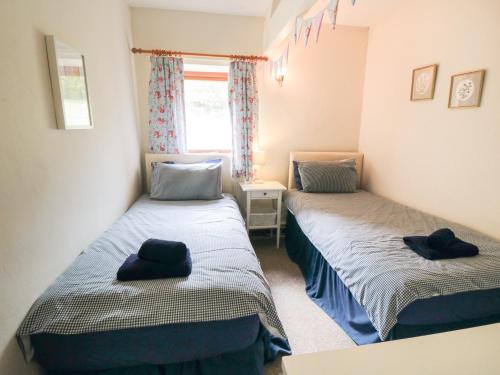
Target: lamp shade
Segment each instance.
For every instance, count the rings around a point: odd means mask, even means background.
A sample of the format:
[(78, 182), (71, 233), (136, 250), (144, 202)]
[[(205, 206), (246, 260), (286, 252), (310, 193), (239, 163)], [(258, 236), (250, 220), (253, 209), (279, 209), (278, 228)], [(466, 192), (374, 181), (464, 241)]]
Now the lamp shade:
[(264, 165), (266, 161), (266, 152), (261, 150), (257, 150), (253, 151), (253, 164), (258, 165)]

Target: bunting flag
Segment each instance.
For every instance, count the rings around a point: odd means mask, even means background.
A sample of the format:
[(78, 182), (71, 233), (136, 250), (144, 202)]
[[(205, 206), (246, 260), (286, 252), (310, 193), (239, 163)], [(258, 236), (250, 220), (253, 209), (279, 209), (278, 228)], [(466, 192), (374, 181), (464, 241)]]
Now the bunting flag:
[(295, 44), (296, 44), (300, 37), (300, 35), (302, 27), (303, 20), (301, 16), (297, 17), (295, 23), (294, 32), (293, 37), (294, 35), (294, 40)]
[(284, 50), (283, 55), (282, 53), (283, 59), (283, 63), (285, 67), (288, 65), (288, 59), (289, 49), (289, 45), (287, 42), (286, 48)]
[(287, 70), (288, 60), (289, 45), (287, 42), (287, 44), (281, 55), (279, 60), (280, 62), (280, 69), (279, 73), (282, 75), (285, 75)]
[(318, 42), (321, 28), (324, 12), (324, 10), (322, 10), (316, 14), (313, 18), (313, 27), (315, 31), (315, 37), (316, 43)]
[(332, 24), (332, 29), (335, 29), (336, 25), (336, 21), (338, 9), (339, 0), (330, 0), (328, 4), (326, 9), (330, 22), (331, 26)]
[(273, 62), (273, 78), (276, 78), (280, 71), (280, 59), (279, 59)]
[(356, 2), (356, 0), (352, 0), (352, 5), (354, 6)]
[(308, 42), (308, 41), (312, 26), (313, 19), (312, 18), (308, 18), (303, 21), (304, 23), (304, 43), (306, 47)]

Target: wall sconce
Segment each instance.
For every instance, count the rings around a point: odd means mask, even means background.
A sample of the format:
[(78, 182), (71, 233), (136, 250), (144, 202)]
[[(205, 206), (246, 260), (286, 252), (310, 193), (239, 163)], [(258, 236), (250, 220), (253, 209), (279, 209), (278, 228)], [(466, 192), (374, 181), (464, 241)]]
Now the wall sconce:
[(282, 87), (284, 78), (284, 74), (280, 73), (275, 76), (275, 79), (278, 83), (280, 87)]
[(286, 71), (286, 69), (284, 66), (280, 66), (276, 69), (275, 74), (275, 79), (278, 83), (280, 87), (282, 87)]

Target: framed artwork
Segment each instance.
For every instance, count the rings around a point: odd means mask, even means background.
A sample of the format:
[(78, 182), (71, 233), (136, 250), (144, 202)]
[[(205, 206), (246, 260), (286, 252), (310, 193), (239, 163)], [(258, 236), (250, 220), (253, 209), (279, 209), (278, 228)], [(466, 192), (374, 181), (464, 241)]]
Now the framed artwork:
[(448, 108), (463, 108), (480, 107), (485, 71), (486, 70), (479, 70), (470, 72), (453, 75), (451, 78), (450, 87)]
[(56, 116), (57, 126), (61, 129), (91, 129), (93, 125), (87, 81), (84, 56), (80, 52), (58, 40), (53, 35), (46, 35), (45, 37), (48, 59), (50, 76)]
[(433, 99), (434, 95), (437, 70), (438, 65), (436, 64), (418, 68), (413, 70), (411, 91), (411, 95), (410, 100), (413, 101), (425, 100), (429, 100)]

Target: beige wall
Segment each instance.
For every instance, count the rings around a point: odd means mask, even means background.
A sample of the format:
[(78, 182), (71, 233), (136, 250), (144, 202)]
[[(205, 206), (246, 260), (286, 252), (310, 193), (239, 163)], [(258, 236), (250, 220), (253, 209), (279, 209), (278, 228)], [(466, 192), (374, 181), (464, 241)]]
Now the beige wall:
[[(180, 51), (225, 54), (260, 54), (262, 50), (262, 39), (264, 24), (264, 18), (177, 11), (141, 8), (131, 8), (134, 45), (141, 48), (160, 48)], [(139, 105), (140, 109), (140, 121), (142, 129), (142, 150), (146, 151), (148, 147), (148, 85), (150, 70), (149, 56), (145, 55), (136, 55), (135, 59)]]
[[(131, 61), (129, 50), (130, 21), (127, 6), (120, 0), (7, 0), (0, 3), (0, 203), (0, 374), (13, 375), (36, 373), (35, 367), (24, 364), (14, 339), (15, 331), (34, 300), (92, 240), (108, 227), (124, 212), (139, 193), (139, 146)], [(44, 40), (44, 33), (53, 33), (85, 54), (95, 125), (94, 130), (64, 131), (56, 128)]]
[[(500, 238), (500, 96), (500, 50), (499, 46), (500, 24), (498, 20), (500, 13), (500, 2), (496, 0), (469, 1), (465, 0), (407, 0), (394, 7), (382, 22), (371, 28), (369, 41), (360, 144), (360, 150), (365, 153), (365, 186), (374, 192), (423, 210), (467, 225), (494, 236)], [(450, 75), (481, 68), (487, 69), (482, 105), (476, 109), (447, 109)], [(433, 63), (439, 64), (435, 99), (431, 101), (409, 102), (412, 69)]]
[(334, 32), (324, 23), (317, 45), (312, 36), (308, 46), (304, 47), (302, 40), (290, 49), (288, 69), (282, 88), (267, 73), (260, 71), (260, 117), (259, 136), (261, 148), (267, 151), (267, 161), (261, 172), (263, 179), (276, 179), (286, 184), (288, 180), (288, 172), (289, 152), (293, 150), (312, 151), (324, 151), (328, 150), (347, 151), (357, 150), (363, 92), (363, 83), (368, 35), (368, 28), (338, 26)]

